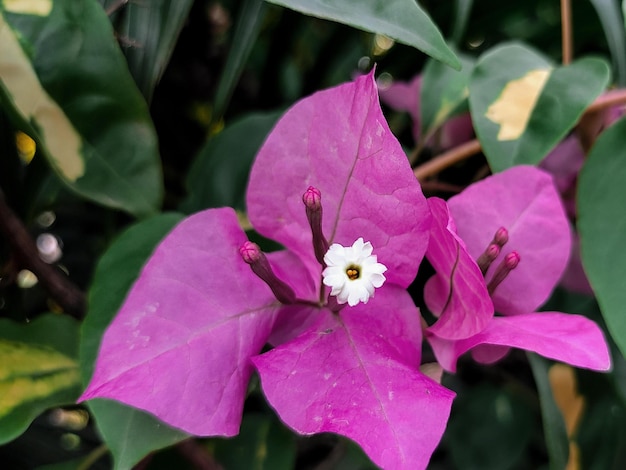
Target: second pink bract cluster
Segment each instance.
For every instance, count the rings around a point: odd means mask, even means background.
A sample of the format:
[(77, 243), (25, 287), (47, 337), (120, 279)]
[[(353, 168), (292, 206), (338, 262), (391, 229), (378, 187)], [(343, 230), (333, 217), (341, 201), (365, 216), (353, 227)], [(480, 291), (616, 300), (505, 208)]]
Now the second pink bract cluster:
[[(438, 273), (425, 285), (425, 301), (439, 319), (426, 330), (426, 337), (432, 346), (438, 361), (445, 370), (455, 371), (457, 358), (470, 350), (477, 361), (489, 363), (500, 359), (510, 347), (522, 348), (571, 365), (598, 370), (609, 370), (610, 361), (604, 336), (596, 324), (583, 316), (557, 312), (535, 312), (547, 300), (567, 265), (571, 245), (569, 224), (551, 176), (535, 167), (518, 166), (475, 183), (447, 202), (437, 198), (428, 199), (434, 220), (427, 257)], [(495, 256), (485, 265), (485, 254), (496, 239), (496, 233), (506, 233), (506, 240), (494, 252)], [(507, 271), (507, 259), (514, 252), (515, 265)], [(496, 280), (498, 273), (504, 273), (503, 279)]]

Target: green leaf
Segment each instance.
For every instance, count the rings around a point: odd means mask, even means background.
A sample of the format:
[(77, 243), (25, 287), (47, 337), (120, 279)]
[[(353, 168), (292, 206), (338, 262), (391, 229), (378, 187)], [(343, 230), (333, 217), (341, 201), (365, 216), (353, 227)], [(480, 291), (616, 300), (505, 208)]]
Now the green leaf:
[(533, 431), (533, 416), (522, 399), (503, 389), (498, 389), (491, 385), (484, 383), (466, 391), (458, 396), (453, 405), (452, 413), (444, 439), (448, 441), (452, 459), (456, 466), (465, 470), (503, 470), (515, 467), (529, 442)]
[[(153, 212), (160, 206), (163, 190), (156, 135), (145, 102), (136, 87), (116, 42), (108, 19), (96, 0), (59, 0), (41, 2), (5, 2), (0, 5), (0, 104), (17, 126), (36, 140), (39, 153), (43, 154), (60, 179), (78, 194), (102, 204), (140, 216)], [(28, 5), (50, 5), (51, 9), (31, 14)]]
[(145, 2), (128, 2), (120, 12), (122, 19), (117, 30), (122, 39), (130, 42), (132, 46), (123, 48), (130, 71), (147, 101), (151, 101), (154, 88), (160, 79), (164, 71), (173, 51), (180, 32), (187, 18), (193, 2), (192, 0), (152, 0)]
[(264, 17), (265, 7), (263, 0), (244, 0), (241, 5), (229, 52), (224, 69), (221, 75), (215, 98), (214, 109), (214, 121), (219, 120), (223, 115), (245, 65), (255, 43)]
[(537, 52), (521, 44), (509, 43), (490, 50), (479, 59), (471, 77), (469, 103), (475, 129), (492, 170), (497, 172), (519, 164), (538, 164), (557, 143), (563, 139), (576, 123), (586, 108), (606, 87), (610, 78), (609, 66), (598, 58), (584, 58), (564, 67), (558, 67)]
[(104, 440), (108, 446), (113, 456), (115, 469), (123, 470), (131, 468), (150, 452), (175, 444), (190, 437), (189, 435), (180, 430), (175, 429), (167, 425), (148, 413), (122, 405), (118, 402), (100, 399), (89, 401), (89, 407), (96, 419), (97, 426)]
[(425, 66), (422, 77), (422, 82), (420, 90), (421, 133), (423, 142), (427, 140), (459, 109), (466, 100), (469, 93), (468, 86), (471, 73), (475, 62), (468, 56), (458, 54), (462, 67), (460, 71), (456, 71), (438, 62), (431, 60)]
[(467, 24), (469, 20), (470, 15), (473, 4), (473, 0), (455, 0), (455, 17), (453, 30), (452, 37), (452, 42), (457, 46), (461, 41), (465, 32)]
[[(135, 224), (121, 235), (109, 248), (99, 261), (89, 293), (89, 302), (90, 308), (81, 329), (80, 357), (81, 375), (85, 384), (91, 377), (103, 333), (121, 305), (131, 285), (137, 277), (143, 265), (161, 239), (183, 218), (182, 214), (169, 213), (159, 215)], [(188, 437), (185, 433), (167, 426), (156, 418), (142, 411), (125, 406), (117, 402), (101, 400), (87, 402), (95, 417), (99, 429), (114, 457), (116, 469), (130, 468), (149, 452), (176, 443)]]
[(622, 353), (626, 356), (626, 316), (623, 309), (626, 304), (626, 291), (624, 287), (624, 268), (626, 264), (626, 250), (624, 250), (624, 235), (626, 231), (626, 219), (622, 216), (626, 202), (626, 147), (623, 142), (626, 131), (626, 118), (622, 118), (602, 133), (592, 148), (579, 177), (577, 199), (578, 218), (577, 225), (580, 234), (581, 254), (584, 268), (598, 300), (600, 308), (609, 330)]
[(5, 319), (0, 319), (0, 445), (15, 438), (25, 431), (35, 417), (48, 408), (75, 402), (80, 393), (80, 379), (77, 359), (78, 339), (78, 323), (70, 317), (53, 314), (47, 314), (37, 318), (28, 324), (21, 324)]
[(250, 114), (234, 122), (209, 140), (197, 155), (188, 174), (187, 180), (188, 196), (181, 206), (182, 211), (189, 213), (212, 207), (230, 206), (241, 211), (245, 210), (245, 198), (248, 175), (255, 156), (267, 136), (282, 113), (278, 112)]
[(265, 0), (295, 10), (308, 15), (326, 19), (349, 25), (359, 29), (387, 36), (399, 42), (416, 48), (436, 59), (458, 69), (461, 64), (452, 50), (448, 47), (436, 26), (415, 0), (395, 0), (391, 2), (387, 0)]
[(617, 0), (590, 0), (597, 13), (605, 33), (607, 41), (616, 72), (617, 77), (617, 81), (620, 86), (626, 86), (626, 37), (624, 25), (624, 21), (620, 7)]
[(576, 435), (576, 440), (579, 446), (581, 455), (581, 464), (579, 468), (596, 470), (613, 469), (617, 470), (623, 468), (626, 457), (626, 408), (613, 393), (610, 386), (603, 381), (603, 377), (595, 377), (594, 386), (603, 386), (601, 391), (596, 391), (585, 400), (585, 411)]
[[(584, 398), (584, 405), (581, 419), (576, 429), (574, 439), (580, 450), (580, 468), (589, 469), (617, 469), (623, 467), (626, 457), (626, 361), (611, 338), (607, 337), (613, 362), (611, 371), (603, 373), (582, 369), (576, 369), (577, 387), (579, 392)], [(602, 320), (599, 308), (596, 304), (591, 318), (602, 324)]]
[(294, 435), (278, 422), (275, 418), (259, 413), (246, 413), (244, 415), (239, 435), (230, 439), (217, 439), (211, 442), (216, 459), (224, 468), (231, 470), (290, 470), (294, 468), (296, 456), (296, 449)]
[(527, 353), (528, 358), (538, 390), (544, 431), (551, 469), (558, 470), (566, 468), (569, 456), (569, 442), (562, 414), (557, 406), (553, 396), (548, 374), (550, 362), (543, 358), (533, 353)]

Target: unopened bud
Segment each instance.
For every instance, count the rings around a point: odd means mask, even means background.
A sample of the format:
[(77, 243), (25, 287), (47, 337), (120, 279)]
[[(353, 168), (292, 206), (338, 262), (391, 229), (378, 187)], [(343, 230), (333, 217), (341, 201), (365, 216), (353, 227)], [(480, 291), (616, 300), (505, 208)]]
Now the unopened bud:
[(509, 238), (508, 230), (504, 227), (500, 227), (496, 232), (493, 239), (492, 243), (496, 244), (497, 245), (501, 248), (508, 242)]
[(520, 255), (515, 251), (512, 252), (507, 254), (504, 259), (504, 262), (506, 266), (509, 270), (516, 268), (519, 263), (521, 259)]
[(305, 205), (308, 209), (316, 211), (321, 210), (321, 192), (316, 188), (310, 185), (303, 195), (303, 201)]
[(296, 299), (296, 295), (291, 287), (275, 275), (267, 258), (258, 245), (247, 240), (239, 249), (240, 254), (242, 258), (251, 268), (254, 273), (269, 286), (277, 300), (284, 304), (293, 304)]
[(492, 295), (495, 290), (500, 283), (506, 278), (511, 271), (517, 267), (521, 259), (520, 255), (514, 251), (507, 254), (502, 261), (498, 266), (492, 278), (488, 284), (487, 287), (489, 294)]
[(322, 227), (322, 216), (321, 193), (318, 189), (312, 186), (309, 186), (302, 198), (306, 208), (306, 214), (312, 233), (312, 239), (315, 256), (319, 263), (325, 268), (324, 256), (329, 248), (329, 244), (323, 234)]
[(490, 266), (493, 262), (499, 255), (501, 251), (500, 246), (492, 242), (482, 254), (481, 254), (477, 260), (477, 263), (483, 275), (484, 276)]
[(240, 248), (239, 251), (244, 261), (248, 264), (252, 264), (258, 261), (264, 255), (257, 244), (250, 241), (246, 241)]

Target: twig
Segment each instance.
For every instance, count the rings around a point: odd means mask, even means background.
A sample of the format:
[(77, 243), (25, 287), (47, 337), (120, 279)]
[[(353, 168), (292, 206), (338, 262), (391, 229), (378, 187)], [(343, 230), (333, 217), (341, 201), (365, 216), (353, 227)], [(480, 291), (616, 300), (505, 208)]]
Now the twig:
[(612, 90), (603, 94), (599, 97), (585, 110), (585, 114), (592, 113), (608, 108), (622, 104), (626, 104), (626, 89), (621, 88), (619, 89)]
[(458, 146), (438, 156), (419, 166), (414, 170), (414, 174), (419, 181), (423, 181), (427, 178), (436, 174), (448, 167), (480, 152), (481, 146), (478, 140), (475, 139)]
[(32, 271), (54, 300), (62, 307), (65, 312), (78, 319), (83, 319), (86, 309), (86, 302), (84, 294), (59, 270), (53, 266), (46, 263), (41, 259), (35, 242), (22, 222), (8, 206), (3, 193), (0, 188), (0, 231), (14, 250), (15, 255), (24, 267)]
[(422, 190), (425, 194), (430, 193), (445, 192), (456, 193), (460, 193), (465, 187), (448, 183), (442, 181), (432, 180), (421, 181), (421, 186)]
[(571, 63), (573, 55), (573, 42), (572, 23), (571, 0), (561, 0), (561, 12), (562, 34), (562, 61), (563, 65), (567, 65)]
[(216, 462), (212, 455), (200, 444), (195, 439), (191, 438), (181, 442), (176, 445), (176, 449), (193, 465), (193, 467), (199, 470), (223, 470), (220, 464)]

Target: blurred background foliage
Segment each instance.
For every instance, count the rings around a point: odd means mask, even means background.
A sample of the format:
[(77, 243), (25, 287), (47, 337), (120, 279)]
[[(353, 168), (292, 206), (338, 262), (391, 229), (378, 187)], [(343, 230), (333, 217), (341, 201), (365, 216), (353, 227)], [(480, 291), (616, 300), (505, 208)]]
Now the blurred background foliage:
[[(416, 49), (346, 25), (314, 18), (259, 0), (169, 0), (138, 1), (101, 0), (101, 8), (105, 10), (136, 85), (147, 102), (156, 133), (164, 186), (161, 212), (173, 212), (137, 223), (134, 215), (84, 199), (60, 182), (30, 142), (14, 138), (20, 128), (0, 105), (0, 185), (7, 202), (35, 238), (40, 253), (49, 253), (51, 262), (59, 266), (91, 301), (104, 299), (101, 321), (115, 312), (133, 275), (162, 234), (183, 214), (214, 206), (231, 205), (243, 211), (247, 172), (256, 151), (282, 111), (303, 96), (350, 79), (376, 64), (377, 74), (407, 81), (423, 69), (429, 57)], [(507, 469), (554, 468), (617, 469), (626, 466), (626, 368), (621, 354), (613, 347), (614, 369), (609, 375), (581, 371), (551, 376), (549, 362), (517, 351), (493, 368), (462, 361), (457, 375), (444, 377), (444, 384), (458, 393), (446, 434), (430, 465), (434, 469)], [(1, 430), (0, 467), (10, 469), (108, 469), (114, 464), (102, 438), (116, 454), (117, 468), (129, 468), (141, 460), (137, 468), (160, 469), (210, 468), (207, 463), (229, 469), (265, 468), (270, 469), (365, 469), (374, 467), (354, 444), (334, 436), (296, 437), (279, 423), (252, 382), (241, 433), (237, 438), (197, 440), (195, 448), (173, 431), (154, 431), (158, 424), (124, 425), (124, 431), (146, 432), (145, 453), (166, 446), (143, 459), (124, 448), (136, 435), (109, 437), (125, 419), (103, 405), (111, 423), (101, 423), (81, 406), (29, 410), (33, 422), (19, 438)], [(507, 40), (524, 41), (558, 63), (561, 59), (561, 11), (557, 0), (527, 0), (522, 2), (422, 0), (420, 4), (458, 52), (474, 58)], [(580, 0), (573, 3), (573, 57), (596, 54), (612, 62), (615, 83), (625, 84), (624, 27), (618, 2)], [(8, 243), (0, 244), (0, 317), (30, 323), (46, 313), (61, 310), (37, 281), (21, 270)], [(546, 309), (584, 313), (599, 322), (603, 321), (594, 298), (557, 290)], [(467, 185), (486, 163), (479, 155), (458, 168), (446, 169), (440, 179), (454, 185)], [(409, 116), (384, 108), (392, 128), (410, 152), (412, 144)], [(131, 278), (117, 283), (97, 276), (114, 267)], [(415, 281), (414, 294), (419, 303), (421, 285), (428, 274), (426, 266)], [(76, 344), (67, 354), (77, 360), (78, 333), (64, 342)], [(556, 400), (559, 391), (573, 398), (564, 405)], [(450, 195), (425, 186), (426, 195)], [(0, 339), (11, 340), (11, 332), (5, 327)], [(56, 336), (56, 325), (45, 327), (49, 336)], [(114, 242), (115, 248), (106, 260), (101, 257)], [(83, 328), (101, 328), (88, 321)], [(97, 344), (84, 346), (93, 354)], [(136, 260), (125, 261), (134, 252)]]

